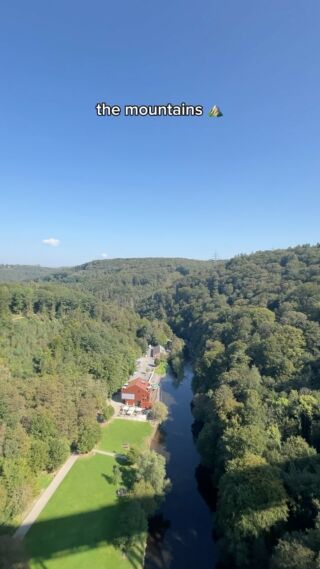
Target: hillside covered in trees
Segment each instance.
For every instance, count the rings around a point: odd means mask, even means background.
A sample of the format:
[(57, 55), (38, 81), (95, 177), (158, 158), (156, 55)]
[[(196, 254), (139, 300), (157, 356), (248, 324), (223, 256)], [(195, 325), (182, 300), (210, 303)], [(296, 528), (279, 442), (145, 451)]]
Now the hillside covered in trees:
[(0, 264), (0, 282), (20, 282), (42, 278), (51, 273), (54, 270), (52, 269), (39, 266), (25, 265), (8, 265)]
[(132, 370), (135, 359), (150, 341), (163, 343), (170, 337), (181, 347), (176, 337), (183, 339), (195, 370), (193, 411), (199, 433), (196, 441), (203, 462), (211, 471), (212, 482), (217, 492), (215, 533), (220, 545), (220, 560), (224, 567), (279, 569), (317, 569), (320, 565), (320, 248), (307, 245), (285, 250), (267, 251), (223, 261), (190, 261), (182, 259), (140, 259), (100, 261), (47, 274), (28, 284), (5, 283), (0, 286), (0, 449), (1, 453), (0, 508), (6, 518), (15, 515), (19, 509), (17, 505), (27, 501), (36, 481), (34, 473), (52, 469), (71, 447), (76, 447), (93, 427), (106, 395), (117, 390)]
[(320, 563), (320, 265), (320, 247), (305, 246), (283, 251), (263, 252), (248, 256), (241, 256), (213, 267), (210, 276), (186, 277), (169, 291), (153, 295), (141, 310), (141, 314), (166, 319), (177, 334), (185, 339), (194, 365), (194, 415), (201, 428), (197, 443), (203, 462), (212, 469), (212, 479), (217, 492), (216, 534), (220, 542), (220, 556), (225, 567), (270, 567), (274, 569), (315, 569)]
[(44, 278), (51, 283), (63, 283), (84, 291), (88, 291), (103, 300), (111, 300), (122, 306), (137, 307), (138, 303), (159, 290), (166, 289), (179, 281), (184, 275), (202, 275), (211, 269), (212, 263), (210, 262), (185, 259), (151, 258), (135, 259), (114, 259), (99, 261), (93, 261), (76, 267), (54, 272)]

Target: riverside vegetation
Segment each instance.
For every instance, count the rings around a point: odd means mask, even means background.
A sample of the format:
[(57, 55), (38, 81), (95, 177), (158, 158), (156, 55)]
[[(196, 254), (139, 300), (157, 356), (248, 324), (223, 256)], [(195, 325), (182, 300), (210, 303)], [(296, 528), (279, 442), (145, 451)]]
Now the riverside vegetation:
[(220, 546), (220, 563), (227, 567), (286, 569), (317, 569), (320, 565), (320, 248), (307, 245), (285, 250), (262, 252), (225, 261), (200, 262), (176, 259), (115, 260), (89, 263), (80, 267), (44, 274), (36, 282), (3, 284), (0, 288), (1, 347), (1, 448), (0, 511), (4, 512), (3, 523), (19, 513), (19, 505), (27, 503), (34, 489), (37, 473), (55, 468), (71, 447), (78, 448), (84, 432), (94, 444), (97, 413), (101, 412), (106, 397), (119, 388), (132, 370), (135, 358), (150, 342), (163, 344), (171, 340), (171, 364), (177, 375), (181, 369), (183, 343), (193, 363), (195, 373), (193, 410), (199, 433), (197, 443), (203, 462), (212, 471), (212, 483), (217, 491), (215, 532)]

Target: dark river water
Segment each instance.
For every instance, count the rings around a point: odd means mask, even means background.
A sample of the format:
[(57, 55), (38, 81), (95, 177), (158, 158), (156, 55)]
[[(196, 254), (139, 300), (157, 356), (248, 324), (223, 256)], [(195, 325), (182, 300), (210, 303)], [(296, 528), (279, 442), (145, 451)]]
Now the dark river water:
[(192, 433), (193, 418), (190, 406), (192, 395), (191, 385), (192, 371), (190, 367), (186, 365), (183, 379), (180, 383), (169, 373), (161, 382), (161, 399), (169, 407), (169, 416), (167, 421), (162, 425), (153, 442), (153, 448), (165, 456), (167, 460), (167, 474), (172, 484), (172, 490), (167, 495), (160, 509), (151, 521), (145, 563), (145, 569), (213, 569), (215, 565), (215, 549), (212, 537), (212, 513), (200, 493), (204, 489), (198, 486), (199, 474), (199, 455), (196, 449)]

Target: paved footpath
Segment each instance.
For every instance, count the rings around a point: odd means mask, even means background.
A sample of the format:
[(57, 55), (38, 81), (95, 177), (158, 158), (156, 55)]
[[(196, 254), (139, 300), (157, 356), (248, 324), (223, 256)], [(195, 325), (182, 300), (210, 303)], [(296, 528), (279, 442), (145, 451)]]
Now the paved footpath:
[(22, 540), (35, 522), (38, 517), (54, 493), (74, 464), (78, 458), (78, 455), (72, 454), (60, 469), (48, 487), (44, 491), (36, 502), (27, 516), (26, 516), (21, 525), (15, 532), (14, 537)]
[(107, 456), (114, 457), (114, 459), (117, 455), (118, 457), (117, 453), (107, 451), (103, 451), (98, 449), (93, 449), (92, 453), (99, 454)]
[(108, 451), (104, 451), (97, 449), (93, 449), (93, 451), (91, 451), (95, 454), (98, 454), (107, 456), (120, 459), (124, 460), (127, 460), (127, 458), (126, 454), (110, 452)]

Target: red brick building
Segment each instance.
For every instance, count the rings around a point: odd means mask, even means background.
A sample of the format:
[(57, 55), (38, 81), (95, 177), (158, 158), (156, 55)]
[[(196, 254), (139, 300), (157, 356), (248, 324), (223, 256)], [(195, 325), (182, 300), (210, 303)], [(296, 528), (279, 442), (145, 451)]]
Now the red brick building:
[(121, 395), (122, 403), (131, 406), (135, 406), (147, 409), (151, 408), (156, 398), (156, 389), (152, 386), (146, 381), (137, 377), (136, 379), (130, 381), (128, 385), (123, 387), (121, 391)]

